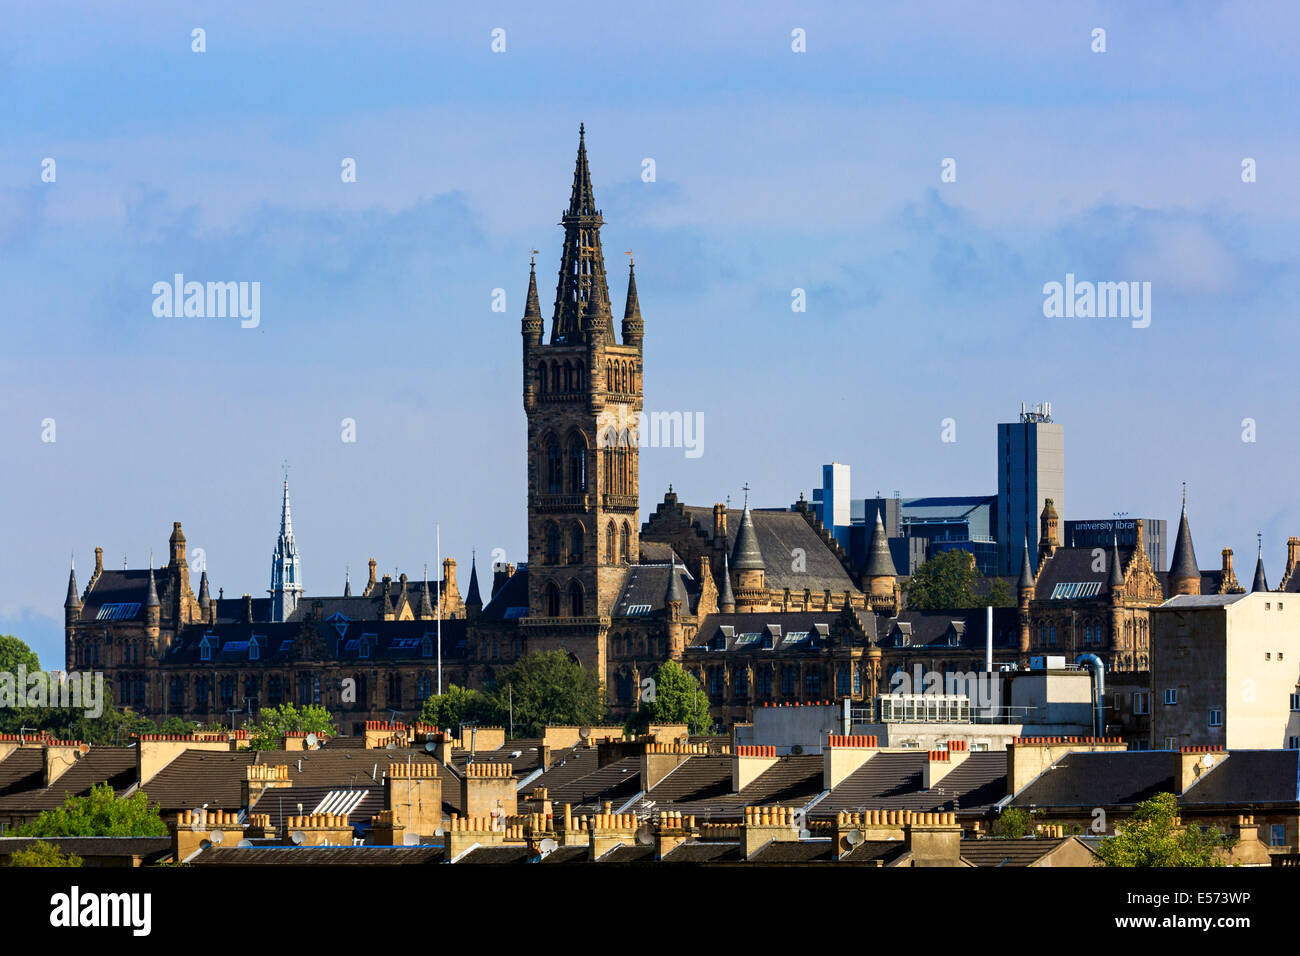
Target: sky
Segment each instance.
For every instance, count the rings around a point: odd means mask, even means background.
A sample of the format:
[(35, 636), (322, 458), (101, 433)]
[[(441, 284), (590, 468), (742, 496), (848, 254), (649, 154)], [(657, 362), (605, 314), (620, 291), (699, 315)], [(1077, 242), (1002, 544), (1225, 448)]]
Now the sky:
[[(48, 667), (62, 664), (62, 605), (72, 555), (83, 588), (99, 545), (110, 567), (164, 563), (173, 520), (204, 553), (213, 589), (265, 594), (279, 519), (281, 462), (289, 462), (295, 528), (307, 593), (341, 593), (346, 566), (363, 579), (367, 560), (416, 576), (436, 561), (435, 524), (466, 585), (471, 553), (521, 562), (527, 550), (519, 327), (532, 248), (548, 322), (580, 122), (584, 124), (616, 316), (626, 290), (625, 249), (634, 251), (645, 330), (645, 409), (703, 416), (703, 449), (643, 448), (640, 480), (643, 521), (671, 485), (685, 503), (739, 502), (747, 482), (755, 505), (784, 507), (819, 485), (823, 462), (850, 464), (854, 496), (995, 493), (997, 422), (1016, 420), (1022, 402), (1049, 402), (1066, 435), (1065, 519), (1129, 514), (1177, 520), (1183, 481), (1200, 565), (1218, 567), (1220, 547), (1233, 547), (1248, 577), (1260, 532), (1271, 584), (1281, 575), (1286, 537), (1300, 533), (1293, 418), (1300, 204), (1296, 37), (1300, 8), (1284, 3), (750, 3), (621, 5), (492, 3), (79, 3), (9, 0), (0, 18), (0, 630), (28, 640)], [(1044, 315), (1045, 283), (1076, 281), (1150, 283), (1150, 322)], [(258, 282), (259, 320), (155, 316), (155, 282)]]

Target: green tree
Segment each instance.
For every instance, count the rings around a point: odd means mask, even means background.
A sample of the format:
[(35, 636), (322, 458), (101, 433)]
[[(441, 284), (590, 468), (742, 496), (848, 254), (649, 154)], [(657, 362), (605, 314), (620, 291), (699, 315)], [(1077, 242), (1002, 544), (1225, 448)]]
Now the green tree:
[(641, 712), (647, 716), (646, 723), (685, 723), (690, 734), (706, 734), (712, 729), (713, 721), (709, 711), (708, 697), (694, 675), (683, 669), (677, 661), (669, 660), (660, 665), (652, 674), (654, 695)]
[(274, 707), (264, 708), (259, 711), (257, 722), (247, 725), (250, 741), (250, 748), (256, 750), (274, 750), (280, 747), (280, 739), (290, 732), (336, 735), (338, 731), (332, 715), (323, 706), (307, 705), (300, 708), (289, 702)]
[(1140, 803), (1115, 836), (1105, 839), (1097, 850), (1104, 864), (1109, 867), (1211, 867), (1224, 865), (1223, 852), (1235, 844), (1235, 838), (1212, 829), (1203, 830), (1197, 825), (1182, 826), (1178, 820), (1177, 797), (1171, 793), (1160, 793)]
[(420, 721), (440, 728), (458, 731), (462, 724), (469, 722), (493, 725), (501, 724), (502, 719), (491, 697), (477, 690), (468, 689), (452, 684), (440, 695), (433, 695), (425, 699), (420, 716)]
[(986, 578), (978, 572), (973, 554), (965, 550), (954, 549), (941, 552), (920, 565), (904, 585), (907, 597), (907, 605), (910, 609), (927, 610), (965, 609), (991, 605), (999, 607), (1014, 606), (1014, 600), (1006, 583), (1000, 578)]
[(16, 674), (19, 664), (23, 666), (28, 673), (41, 670), (37, 654), (23, 640), (11, 635), (0, 635), (0, 672)]
[(39, 837), (91, 836), (165, 836), (168, 832), (156, 805), (150, 806), (145, 791), (136, 791), (131, 797), (118, 798), (109, 784), (103, 783), (93, 787), (87, 796), (68, 796), (62, 806), (44, 811), (36, 818), (18, 828), (17, 835)]
[(509, 719), (509, 711), (513, 708), (513, 724), (516, 736), (530, 737), (540, 736), (546, 724), (579, 725), (595, 723), (602, 719), (606, 708), (600, 682), (563, 651), (532, 652), (499, 673), (487, 695), (498, 715)]
[(66, 855), (61, 854), (61, 846), (44, 841), (31, 843), (26, 849), (16, 851), (11, 855), (9, 866), (14, 867), (81, 867), (83, 862), (81, 857), (71, 853)]
[(1016, 807), (1010, 807), (1003, 810), (1001, 814), (992, 824), (990, 828), (990, 834), (995, 837), (1014, 839), (1019, 839), (1031, 834), (1034, 830), (1034, 812)]

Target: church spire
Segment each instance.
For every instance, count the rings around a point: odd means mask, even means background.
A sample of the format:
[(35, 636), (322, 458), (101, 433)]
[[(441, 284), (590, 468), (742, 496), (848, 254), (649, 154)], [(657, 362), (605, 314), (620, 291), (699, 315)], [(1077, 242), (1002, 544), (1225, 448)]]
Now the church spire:
[(1200, 595), (1200, 572), (1196, 559), (1187, 516), (1186, 493), (1184, 485), (1182, 509), (1168, 576), (1172, 596), (1183, 594)]
[(1113, 535), (1113, 542), (1111, 560), (1111, 567), (1108, 584), (1112, 591), (1116, 590), (1122, 587), (1124, 583), (1124, 575), (1120, 564), (1120, 560), (1117, 543), (1117, 537)]
[(345, 586), (343, 594), (344, 597), (351, 597), (350, 574), (350, 566), (345, 566)]
[(552, 327), (551, 344), (577, 344), (583, 331), (608, 332), (613, 328), (599, 229), (603, 224), (602, 212), (596, 208), (585, 144), (585, 127), (580, 126), (580, 139), (569, 206), (561, 220), (565, 235)]
[(542, 327), (542, 319), (537, 288), (535, 268), (535, 259), (536, 249), (530, 257), (530, 275), (523, 323), (525, 333), (534, 332), (540, 335)]
[(476, 564), (476, 554), (472, 551), (471, 564), (471, 574), (465, 603), (468, 608), (481, 610), (483, 604), (480, 593), (477, 575)]
[(159, 607), (160, 603), (156, 587), (152, 563), (152, 556), (150, 556), (148, 587), (144, 607), (151, 608)]
[(624, 345), (640, 346), (643, 338), (643, 322), (639, 305), (632, 254), (629, 250), (629, 274), (625, 310), (622, 325), (622, 340)]
[(718, 603), (719, 609), (722, 613), (734, 613), (736, 602), (731, 584), (729, 570), (729, 556), (724, 552), (724, 566), (722, 580), (723, 584)]
[(280, 532), (273, 555), (271, 582), (268, 592), (271, 596), (271, 622), (286, 622), (295, 609), (302, 592), (299, 560), (292, 527), (289, 489), (287, 477), (288, 463), (283, 463), (284, 473)]

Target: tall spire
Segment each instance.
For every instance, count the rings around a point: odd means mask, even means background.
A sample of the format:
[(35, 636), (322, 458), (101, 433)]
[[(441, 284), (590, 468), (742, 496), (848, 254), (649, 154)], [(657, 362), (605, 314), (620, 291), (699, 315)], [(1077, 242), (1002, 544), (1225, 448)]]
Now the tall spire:
[(629, 274), (625, 310), (622, 325), (622, 340), (625, 345), (640, 345), (643, 337), (643, 322), (639, 305), (636, 283), (634, 265), (631, 252), (629, 250)]
[(198, 600), (198, 604), (201, 609), (205, 611), (209, 608), (211, 602), (208, 578), (205, 568), (201, 573), (200, 586)]
[(300, 561), (295, 542), (292, 526), (289, 488), (287, 476), (288, 466), (286, 461), (282, 466), (284, 470), (280, 532), (273, 555), (271, 582), (268, 592), (271, 596), (271, 622), (286, 622), (294, 611), (303, 592), (300, 569)]
[(524, 318), (525, 326), (531, 326), (534, 321), (536, 324), (536, 331), (540, 334), (542, 319), (537, 288), (535, 268), (535, 257), (536, 249), (530, 257), (530, 273)]
[(565, 237), (557, 290), (551, 337), (551, 344), (575, 344), (581, 341), (581, 333), (587, 329), (598, 334), (612, 330), (608, 290), (599, 230), (604, 220), (595, 203), (585, 144), (585, 127), (580, 126), (580, 139), (569, 206), (561, 220)]
[(419, 601), (419, 617), (422, 619), (432, 618), (434, 614), (433, 604), (430, 595), (428, 586), (427, 563), (424, 568), (424, 579), (421, 594)]
[(160, 603), (156, 587), (152, 563), (152, 556), (150, 556), (148, 587), (145, 603), (145, 608), (159, 607)]
[(1262, 557), (1262, 534), (1257, 534), (1258, 542), (1257, 563), (1251, 590), (1253, 592), (1268, 590)]
[(1108, 584), (1112, 590), (1122, 587), (1124, 583), (1124, 576), (1120, 564), (1120, 560), (1117, 543), (1117, 537), (1113, 535), (1113, 542), (1111, 560), (1111, 567)]
[(71, 565), (67, 595), (65, 601), (65, 609), (75, 609), (80, 608), (82, 604), (76, 583), (75, 572), (75, 556)]
[(1025, 590), (1034, 588), (1034, 577), (1031, 567), (1031, 560), (1028, 548), (1026, 531), (1023, 537), (1023, 548), (1021, 568), (1017, 586), (1018, 590)]
[(350, 576), (350, 565), (345, 565), (345, 586), (343, 596), (346, 597), (351, 597)]
[(476, 606), (481, 608), (483, 603), (481, 599), (476, 568), (476, 553), (472, 551), (471, 564), (471, 574), (465, 604), (470, 607)]

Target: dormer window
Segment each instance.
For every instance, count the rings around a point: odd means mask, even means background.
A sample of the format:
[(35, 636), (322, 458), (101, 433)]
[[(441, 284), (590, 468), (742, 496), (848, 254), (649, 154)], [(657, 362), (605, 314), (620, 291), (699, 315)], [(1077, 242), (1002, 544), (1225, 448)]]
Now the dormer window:
[(260, 644), (257, 636), (255, 635), (250, 638), (248, 653), (248, 659), (251, 661), (260, 660)]
[(202, 661), (210, 661), (212, 648), (213, 644), (211, 635), (205, 635), (200, 643), (200, 657)]
[(422, 656), (426, 658), (433, 656), (434, 641), (426, 634), (422, 641)]
[(360, 639), (358, 649), (359, 657), (365, 659), (371, 658), (371, 642), (375, 635), (363, 635)]

